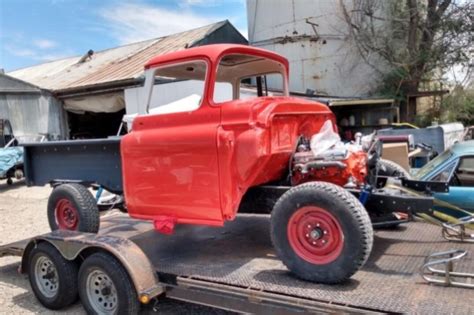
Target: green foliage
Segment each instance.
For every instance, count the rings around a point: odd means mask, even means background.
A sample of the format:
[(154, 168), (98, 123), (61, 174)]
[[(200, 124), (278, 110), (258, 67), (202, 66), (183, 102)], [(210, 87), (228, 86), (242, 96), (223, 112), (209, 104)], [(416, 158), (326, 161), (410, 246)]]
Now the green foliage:
[[(344, 15), (349, 27), (350, 33), (361, 55), (365, 61), (383, 75), (383, 79), (376, 94), (397, 99), (402, 103), (406, 102), (408, 94), (416, 93), (423, 82), (431, 81), (434, 77), (440, 78), (450, 69), (454, 66), (472, 67), (472, 63), (474, 36), (474, 1), (458, 0), (387, 0), (383, 1), (373, 0), (354, 0), (351, 10), (345, 7), (344, 0), (340, 0)], [(460, 116), (470, 114), (467, 108), (467, 112), (461, 111)], [(433, 90), (433, 86), (428, 86), (423, 90)]]
[(450, 94), (443, 99), (441, 103), (441, 113), (440, 117), (442, 122), (451, 122), (460, 121), (466, 126), (474, 125), (474, 90), (470, 89), (466, 89), (461, 86), (456, 86)]
[(404, 67), (399, 67), (393, 69), (384, 76), (378, 89), (377, 94), (383, 97), (392, 98), (398, 101), (405, 101), (407, 96), (404, 90), (401, 90), (401, 82), (407, 79), (409, 75), (407, 71)]

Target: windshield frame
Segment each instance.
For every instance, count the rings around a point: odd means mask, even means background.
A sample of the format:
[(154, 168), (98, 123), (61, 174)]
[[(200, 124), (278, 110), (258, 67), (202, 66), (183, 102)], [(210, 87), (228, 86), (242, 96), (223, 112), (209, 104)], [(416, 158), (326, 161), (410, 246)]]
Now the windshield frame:
[[(446, 150), (441, 154), (436, 157), (421, 168), (417, 171), (414, 177), (418, 179), (428, 180), (434, 177), (446, 168), (446, 167), (440, 168), (437, 172), (433, 173), (435, 170), (448, 161), (456, 154), (450, 150)], [(447, 163), (446, 166), (451, 166), (449, 165), (453, 163)]]

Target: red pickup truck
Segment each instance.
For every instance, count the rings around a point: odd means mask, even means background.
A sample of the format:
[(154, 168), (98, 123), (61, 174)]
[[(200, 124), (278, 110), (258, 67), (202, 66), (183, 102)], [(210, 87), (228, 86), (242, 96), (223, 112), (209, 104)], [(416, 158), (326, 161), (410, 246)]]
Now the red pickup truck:
[[(144, 89), (137, 115), (133, 117), (128, 134), (120, 138), (79, 141), (52, 142), (25, 146), (25, 164), (27, 183), (32, 186), (50, 183), (55, 187), (49, 199), (48, 212), (51, 227), (97, 233), (99, 226), (99, 213), (94, 198), (85, 186), (98, 185), (125, 198), (124, 207), (131, 217), (153, 221), (156, 229), (164, 233), (172, 233), (176, 224), (193, 224), (221, 226), (240, 213), (271, 213), (271, 230), (274, 247), (284, 264), (300, 278), (323, 283), (338, 283), (349, 278), (364, 264), (372, 249), (373, 237), (371, 218), (393, 212), (430, 211), (433, 199), (429, 196), (413, 196), (382, 188), (377, 173), (380, 148), (375, 140), (367, 150), (332, 149), (320, 155), (313, 154), (311, 139), (329, 119), (335, 127), (335, 117), (328, 107), (320, 103), (288, 96), (288, 61), (276, 53), (248, 46), (222, 44), (193, 48), (155, 57), (146, 64)], [(416, 186), (406, 179), (404, 186)]]

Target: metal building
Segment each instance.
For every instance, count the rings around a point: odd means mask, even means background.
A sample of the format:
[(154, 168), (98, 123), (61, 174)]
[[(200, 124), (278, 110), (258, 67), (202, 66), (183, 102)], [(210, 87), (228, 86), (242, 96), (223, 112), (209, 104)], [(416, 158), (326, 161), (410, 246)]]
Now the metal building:
[(197, 46), (218, 43), (225, 43), (248, 44), (248, 42), (230, 22), (226, 20), (184, 32), (96, 52), (89, 50), (84, 56), (78, 56), (50, 62), (10, 72), (8, 75), (30, 83), (42, 89), (51, 91), (62, 104), (67, 113), (67, 119), (71, 138), (100, 138), (116, 134), (125, 111), (125, 103), (124, 90), (141, 86), (143, 82), (143, 65), (154, 56)]
[[(247, 0), (248, 31), (249, 43), (253, 46), (269, 49), (285, 56), (290, 62), (290, 90), (297, 92), (304, 92), (311, 90), (320, 95), (351, 97), (365, 97), (370, 95), (380, 81), (379, 75), (366, 63), (360, 58), (356, 47), (348, 38), (348, 28), (343, 16), (341, 1), (330, 0)], [(342, 0), (350, 10), (353, 4), (353, 0)]]
[(8, 119), (11, 123), (14, 134), (20, 142), (26, 142), (33, 141), (40, 136), (44, 136), (50, 140), (54, 140), (67, 139), (68, 135), (66, 120), (66, 115), (61, 103), (48, 91), (31, 84), (4, 74), (0, 74), (0, 119)]

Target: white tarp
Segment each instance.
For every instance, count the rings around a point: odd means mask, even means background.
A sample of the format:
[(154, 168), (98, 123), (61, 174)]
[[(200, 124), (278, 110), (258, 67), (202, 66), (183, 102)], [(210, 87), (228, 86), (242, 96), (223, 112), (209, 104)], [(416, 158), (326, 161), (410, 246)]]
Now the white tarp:
[(123, 92), (119, 92), (115, 93), (96, 95), (91, 95), (82, 97), (70, 98), (64, 100), (64, 108), (68, 111), (81, 114), (85, 112), (106, 113), (111, 113), (119, 111), (125, 108), (125, 103), (123, 95)]

